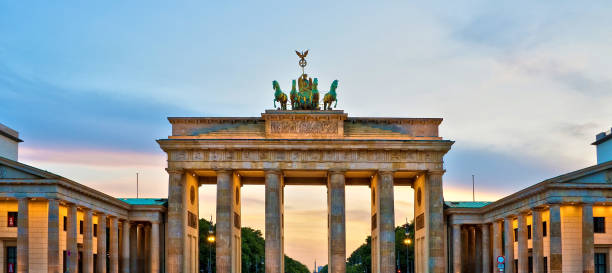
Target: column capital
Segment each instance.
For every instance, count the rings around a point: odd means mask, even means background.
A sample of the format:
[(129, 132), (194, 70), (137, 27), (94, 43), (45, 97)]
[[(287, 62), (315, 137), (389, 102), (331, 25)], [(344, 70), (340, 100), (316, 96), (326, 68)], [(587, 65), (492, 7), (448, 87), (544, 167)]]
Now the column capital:
[(270, 173), (271, 174), (281, 174), (282, 172), (282, 170), (277, 168), (272, 168), (274, 169), (264, 169), (264, 173), (266, 174)]
[(214, 169), (215, 173), (219, 174), (222, 173), (231, 173), (235, 170), (228, 168), (216, 168), (218, 169)]
[(451, 227), (456, 228), (461, 228), (462, 224), (459, 224), (455, 223), (451, 225), (453, 226)]
[(346, 169), (338, 168), (333, 168), (335, 169), (330, 169), (328, 170), (329, 174), (344, 174), (346, 171)]
[(185, 172), (185, 170), (181, 168), (166, 168), (165, 170), (170, 174), (184, 174)]
[(390, 169), (380, 169), (377, 171), (379, 175), (392, 175), (394, 174), (396, 170)]
[(427, 171), (427, 175), (437, 174), (440, 175), (442, 175), (447, 171), (443, 169), (441, 170), (429, 170)]
[(508, 215), (504, 217), (504, 221), (509, 220), (514, 220), (516, 219), (516, 215), (510, 214), (512, 215)]

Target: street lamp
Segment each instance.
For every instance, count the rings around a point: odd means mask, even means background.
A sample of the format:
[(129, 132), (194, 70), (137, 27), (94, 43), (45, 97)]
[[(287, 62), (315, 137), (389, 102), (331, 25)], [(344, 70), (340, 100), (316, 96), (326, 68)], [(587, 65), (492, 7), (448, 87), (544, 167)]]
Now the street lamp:
[(405, 238), (403, 241), (403, 242), (406, 246), (406, 273), (410, 273), (411, 270), (409, 256), (409, 247), (412, 243), (412, 241), (409, 236), (408, 226), (408, 222), (406, 218), (405, 231)]
[(212, 273), (211, 264), (212, 256), (212, 244), (216, 243), (215, 242), (215, 236), (212, 227), (213, 227), (212, 216), (211, 214), (210, 226), (209, 227), (207, 239), (208, 243), (211, 244), (210, 248), (209, 249), (208, 271), (208, 273)]

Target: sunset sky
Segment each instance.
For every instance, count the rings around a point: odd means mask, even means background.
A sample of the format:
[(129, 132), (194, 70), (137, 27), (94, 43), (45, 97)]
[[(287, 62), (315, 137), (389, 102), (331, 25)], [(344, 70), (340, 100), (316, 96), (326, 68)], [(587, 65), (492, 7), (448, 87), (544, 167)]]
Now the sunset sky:
[[(595, 164), (594, 135), (612, 127), (612, 6), (609, 1), (459, 1), (425, 4), (408, 1), (395, 2), (317, 1), (264, 4), (258, 1), (222, 4), (209, 1), (140, 1), (58, 2), (1, 1), (0, 6), (0, 122), (18, 131), (25, 142), (20, 145), (20, 161), (58, 174), (117, 197), (135, 197), (135, 172), (140, 173), (141, 197), (167, 197), (166, 157), (155, 141), (171, 134), (167, 116), (256, 116), (273, 105), (272, 80), (278, 80), (283, 89), (290, 89), (290, 82), (300, 74), (294, 49), (309, 49), (307, 72), (327, 88), (333, 79), (339, 79), (338, 106), (351, 116), (444, 117), (439, 134), (456, 142), (445, 159), (444, 192), (445, 200), (471, 200), (471, 174), (476, 175), (476, 199), (492, 201), (547, 178)], [(285, 253), (312, 267), (315, 259), (321, 264), (327, 264), (326, 192), (324, 187), (295, 186), (286, 188)], [(348, 255), (364, 240), (369, 231), (369, 191), (367, 187), (347, 187)], [(263, 186), (243, 187), (243, 225), (264, 230)], [(397, 226), (412, 216), (412, 189), (396, 187), (395, 202)], [(200, 187), (201, 217), (214, 217), (215, 186)]]

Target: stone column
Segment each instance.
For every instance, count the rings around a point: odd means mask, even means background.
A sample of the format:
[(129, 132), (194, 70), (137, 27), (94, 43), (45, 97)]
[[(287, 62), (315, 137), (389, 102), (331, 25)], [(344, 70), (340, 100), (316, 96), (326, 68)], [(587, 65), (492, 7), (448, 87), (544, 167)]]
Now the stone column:
[(118, 237), (119, 233), (118, 226), (118, 218), (113, 216), (109, 218), (110, 225), (109, 240), (109, 248), (110, 246), (109, 253), (110, 258), (109, 269), (109, 273), (119, 273), (119, 255), (118, 251), (119, 243)]
[(167, 250), (166, 269), (167, 273), (182, 273), (184, 266), (183, 258), (185, 249), (185, 237), (188, 235), (185, 233), (187, 226), (187, 214), (186, 179), (184, 171), (182, 170), (167, 169), (169, 175), (168, 214)]
[(29, 272), (29, 199), (26, 197), (18, 200), (18, 219), (17, 227), (18, 225), (17, 240), (17, 273), (25, 273)]
[[(582, 241), (583, 273), (594, 273), (595, 266), (594, 265), (594, 237), (593, 214), (593, 204), (582, 204)], [(609, 264), (612, 261), (608, 261)]]
[(97, 268), (96, 273), (107, 273), (106, 262), (106, 256), (107, 252), (106, 245), (106, 231), (107, 221), (105, 213), (98, 213), (97, 249)]
[(528, 262), (529, 253), (528, 252), (528, 241), (527, 220), (526, 221), (527, 216), (526, 213), (522, 212), (517, 215), (518, 229), (518, 273), (528, 273), (529, 269)]
[(490, 253), (490, 239), (489, 230), (490, 228), (488, 224), (482, 224), (481, 226), (482, 244), (481, 248), (482, 256), (482, 273), (489, 273), (491, 272), (490, 265), (491, 260)]
[(82, 255), (83, 273), (90, 273), (94, 272), (93, 263), (93, 210), (86, 208), (83, 209), (84, 213), (83, 230), (83, 250)]
[(278, 170), (266, 170), (265, 177), (265, 263), (265, 273), (284, 273), (284, 257), (283, 234), (283, 182), (281, 176), (281, 172)]
[(134, 223), (130, 224), (130, 235), (129, 233), (130, 239), (130, 248), (129, 253), (130, 251), (130, 272), (133, 273), (139, 273), (138, 268), (138, 225)]
[(377, 258), (380, 262), (378, 266), (380, 272), (395, 272), (396, 261), (395, 258), (395, 250), (394, 197), (394, 180), (392, 171), (383, 170), (378, 172), (377, 177), (378, 178), (375, 184), (377, 195), (374, 197), (379, 199), (375, 202), (378, 206), (377, 209), (378, 219), (378, 253), (379, 257)]
[(506, 260), (505, 265), (505, 273), (514, 273), (514, 246), (513, 217), (509, 216), (504, 219), (504, 235), (505, 243), (504, 241), (505, 257)]
[(69, 254), (67, 258), (69, 269), (71, 272), (75, 272), (78, 267), (78, 249), (77, 240), (78, 230), (77, 207), (75, 204), (68, 205), (67, 216), (66, 241), (66, 249)]
[(551, 204), (549, 210), (549, 232), (548, 232), (550, 243), (550, 253), (548, 259), (550, 264), (549, 273), (562, 273), (562, 248), (561, 225), (560, 204)]
[(327, 195), (328, 193), (328, 251), (329, 267), (328, 272), (333, 273), (342, 273), (346, 272), (346, 235), (345, 212), (345, 179), (344, 172), (334, 170), (329, 173)]
[(150, 240), (151, 238), (150, 247), (150, 272), (153, 273), (159, 273), (159, 236), (160, 232), (159, 227), (159, 223), (157, 222), (152, 222), (151, 225), (151, 233)]
[(442, 178), (444, 171), (430, 171), (427, 175), (427, 180), (425, 184), (425, 192), (424, 196), (425, 204), (425, 210), (426, 242), (427, 246), (425, 249), (427, 250), (425, 263), (428, 267), (427, 272), (432, 273), (443, 273), (446, 271), (445, 252), (445, 240), (444, 235), (445, 229), (443, 209), (443, 189)]
[(492, 258), (493, 270), (496, 270), (497, 264), (497, 257), (503, 255), (503, 251), (502, 228), (503, 221), (498, 220), (494, 220), (492, 224), (493, 228), (493, 243), (492, 241), (493, 249), (493, 256)]
[(467, 226), (463, 226), (461, 230), (461, 240), (462, 244), (461, 245), (461, 251), (462, 255), (461, 256), (462, 262), (462, 266), (461, 270), (462, 272), (466, 272), (472, 268), (469, 268), (469, 242), (468, 237), (469, 229)]
[(48, 273), (61, 273), (62, 268), (60, 266), (60, 223), (59, 200), (55, 199), (49, 199), (48, 204), (48, 250), (47, 255), (48, 267)]
[(143, 257), (144, 265), (143, 263), (144, 269), (144, 273), (146, 273), (150, 272), (150, 252), (151, 232), (151, 227), (148, 223), (144, 225), (144, 246)]
[(121, 272), (124, 273), (129, 273), (130, 271), (130, 243), (131, 235), (130, 224), (128, 220), (127, 219), (123, 221), (122, 226), (122, 239), (121, 254), (122, 254), (121, 261)]
[[(138, 246), (137, 245), (138, 253), (138, 273), (146, 273), (145, 268), (145, 258), (144, 260), (145, 252), (145, 245), (146, 235), (145, 228), (143, 224), (139, 224), (138, 227), (138, 240), (137, 238)], [(180, 269), (181, 271), (182, 273), (182, 269)]]
[(544, 273), (543, 246), (543, 230), (542, 213), (541, 209), (537, 208), (532, 211), (532, 246), (533, 268), (533, 273)]
[(476, 271), (475, 260), (476, 259), (475, 250), (476, 245), (475, 240), (475, 229), (473, 226), (469, 226), (468, 229), (468, 266), (471, 270)]
[(461, 225), (459, 224), (454, 224), (452, 225), (453, 247), (453, 272), (456, 273), (461, 273), (462, 271), (461, 254)]

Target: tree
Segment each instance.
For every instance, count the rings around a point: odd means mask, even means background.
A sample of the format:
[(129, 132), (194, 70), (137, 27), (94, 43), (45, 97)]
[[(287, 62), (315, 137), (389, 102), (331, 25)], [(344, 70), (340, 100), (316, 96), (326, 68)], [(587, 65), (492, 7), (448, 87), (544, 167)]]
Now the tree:
[[(265, 273), (265, 241), (262, 235), (261, 231), (246, 227), (242, 227), (241, 232), (242, 272), (246, 272), (253, 273), (258, 272)], [(207, 272), (209, 257), (212, 257), (211, 262), (212, 272), (215, 272), (216, 247), (214, 243), (209, 243), (207, 240), (211, 226), (214, 233), (216, 227), (209, 221), (205, 219), (199, 219), (199, 253), (200, 271)], [(305, 265), (285, 255), (284, 260), (285, 268), (285, 272), (290, 273), (310, 273)]]

